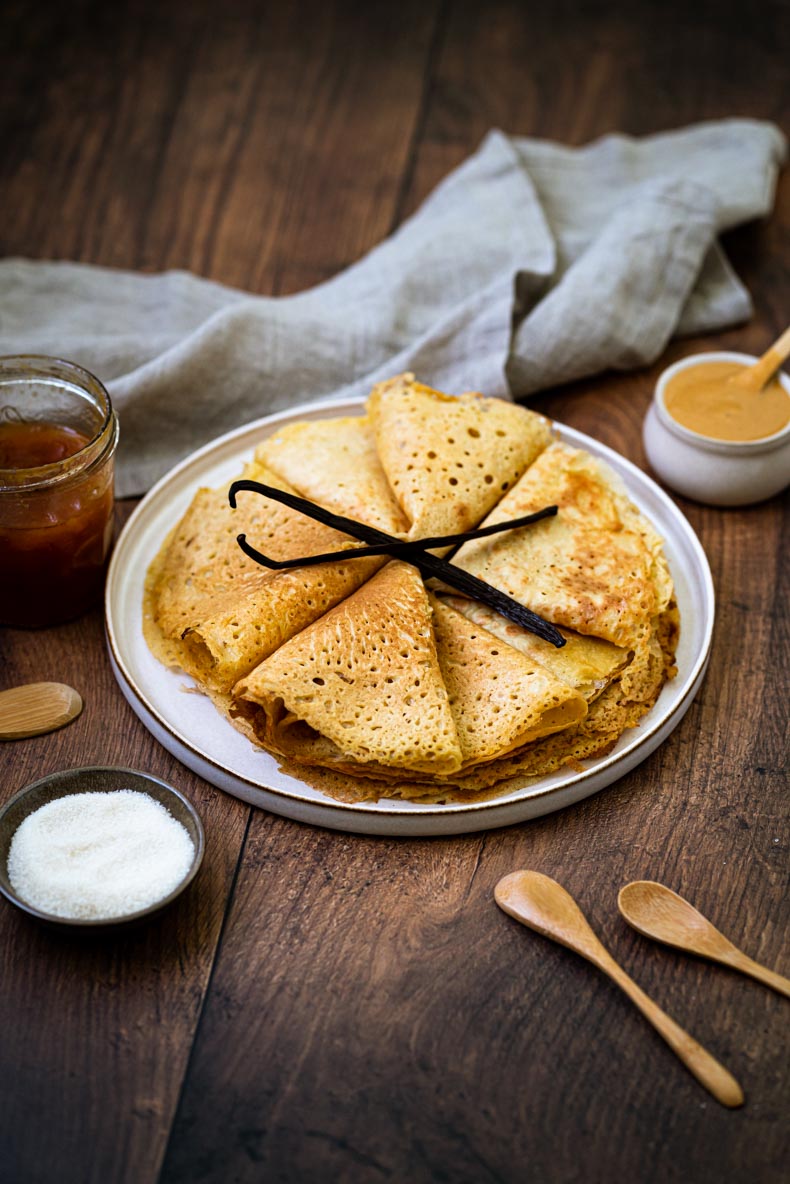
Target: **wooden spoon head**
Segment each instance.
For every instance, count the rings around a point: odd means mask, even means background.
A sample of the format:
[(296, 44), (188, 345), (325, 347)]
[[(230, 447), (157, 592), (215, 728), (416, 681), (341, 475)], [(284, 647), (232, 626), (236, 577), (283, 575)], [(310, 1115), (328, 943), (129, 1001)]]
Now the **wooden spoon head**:
[(574, 950), (595, 963), (599, 963), (608, 956), (577, 904), (567, 891), (552, 878), (532, 870), (522, 870), (507, 874), (495, 886), (495, 900), (502, 910), (532, 929)]
[(725, 954), (735, 948), (695, 907), (682, 897), (662, 884), (651, 881), (635, 881), (622, 888), (618, 896), (618, 906), (623, 917), (640, 933), (669, 945), (708, 956)]
[(16, 687), (0, 692), (0, 740), (11, 740), (40, 735), (60, 728), (77, 717), (83, 709), (83, 700), (75, 689), (65, 684), (52, 682), (38, 682)]

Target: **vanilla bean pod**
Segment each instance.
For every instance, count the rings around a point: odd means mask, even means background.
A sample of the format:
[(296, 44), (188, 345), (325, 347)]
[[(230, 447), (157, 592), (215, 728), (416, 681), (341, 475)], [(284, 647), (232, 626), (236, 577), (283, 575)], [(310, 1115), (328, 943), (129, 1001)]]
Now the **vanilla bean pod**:
[[(463, 536), (445, 536), (440, 540), (403, 540), (360, 522), (334, 513), (306, 499), (269, 485), (246, 479), (231, 483), (228, 494), (230, 506), (235, 508), (237, 493), (244, 491), (255, 492), (287, 506), (371, 546), (383, 548), (381, 553), (390, 554), (400, 552), (405, 560), (418, 568), (424, 576), (435, 577), (467, 596), (484, 604), (558, 648), (565, 645), (565, 640), (555, 627), (505, 593), (449, 562), (433, 555), (425, 549), (426, 543), (435, 546), (446, 545), (445, 540), (454, 537), (460, 542), (472, 536), (472, 532), (464, 532)], [(271, 566), (271, 561), (247, 542), (245, 535), (239, 535), (238, 541), (241, 548), (251, 559), (265, 566)], [(355, 552), (351, 550), (339, 553), (344, 560)], [(539, 516), (546, 517), (557, 508), (550, 507)], [(509, 523), (496, 526), (501, 529), (512, 528)], [(495, 533), (489, 528), (479, 528), (488, 533)]]

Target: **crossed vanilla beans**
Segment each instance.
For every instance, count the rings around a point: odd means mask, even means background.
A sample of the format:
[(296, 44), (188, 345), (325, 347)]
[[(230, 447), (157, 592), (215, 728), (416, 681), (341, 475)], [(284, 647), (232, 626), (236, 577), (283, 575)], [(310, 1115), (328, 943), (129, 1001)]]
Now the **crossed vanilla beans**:
[(378, 529), (334, 513), (302, 497), (253, 480), (243, 479), (232, 482), (228, 492), (229, 503), (235, 510), (237, 493), (244, 491), (254, 492), (283, 504), (332, 528), (363, 542), (365, 546), (283, 561), (272, 560), (250, 544), (243, 533), (236, 536), (239, 546), (249, 558), (268, 569), (281, 570), (355, 558), (386, 554), (401, 558), (419, 569), (424, 576), (437, 578), (461, 593), (484, 604), (558, 648), (565, 646), (565, 640), (555, 627), (505, 593), (448, 561), (430, 554), (429, 548), (460, 545), (466, 541), (525, 526), (557, 514), (558, 507), (553, 505), (516, 519), (451, 535), (413, 540), (403, 540)]

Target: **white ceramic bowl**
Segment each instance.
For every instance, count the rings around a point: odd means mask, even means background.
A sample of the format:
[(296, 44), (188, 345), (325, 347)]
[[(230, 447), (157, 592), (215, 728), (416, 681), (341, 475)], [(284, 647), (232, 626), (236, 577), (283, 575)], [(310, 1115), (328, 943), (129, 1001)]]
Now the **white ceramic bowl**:
[[(718, 351), (688, 356), (666, 369), (659, 377), (654, 396), (643, 425), (643, 441), (649, 463), (661, 480), (676, 492), (704, 504), (724, 506), (747, 505), (764, 500), (781, 492), (790, 482), (790, 422), (778, 433), (758, 440), (741, 442), (722, 441), (707, 437), (681, 425), (669, 415), (664, 400), (664, 393), (669, 380), (680, 371), (703, 362), (729, 361), (753, 364), (758, 358), (737, 352)], [(790, 377), (780, 370), (778, 377), (790, 395)]]

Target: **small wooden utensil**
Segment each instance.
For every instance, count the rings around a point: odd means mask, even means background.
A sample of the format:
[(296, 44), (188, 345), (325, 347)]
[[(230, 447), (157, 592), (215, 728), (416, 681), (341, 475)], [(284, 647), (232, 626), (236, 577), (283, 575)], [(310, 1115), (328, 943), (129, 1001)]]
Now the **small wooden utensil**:
[(83, 709), (83, 700), (77, 691), (65, 684), (53, 682), (37, 682), (16, 687), (0, 692), (0, 740), (12, 740), (39, 735), (58, 729), (76, 718)]
[(775, 342), (759, 359), (755, 364), (744, 369), (732, 377), (729, 381), (739, 386), (744, 387), (757, 393), (765, 386), (782, 364), (790, 355), (790, 327), (787, 328)]
[(573, 898), (554, 880), (537, 872), (525, 870), (512, 873), (500, 879), (495, 889), (495, 899), (502, 910), (529, 927), (577, 952), (604, 972), (625, 992), (697, 1079), (722, 1105), (733, 1108), (744, 1104), (743, 1090), (733, 1076), (687, 1033), (659, 1008), (630, 978), (614, 960), (596, 936)]
[(618, 896), (618, 906), (624, 919), (643, 935), (675, 947), (724, 964), (751, 976), (790, 998), (790, 980), (751, 959), (726, 938), (688, 901), (660, 883), (649, 881), (635, 881), (622, 888)]

